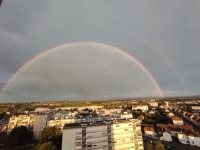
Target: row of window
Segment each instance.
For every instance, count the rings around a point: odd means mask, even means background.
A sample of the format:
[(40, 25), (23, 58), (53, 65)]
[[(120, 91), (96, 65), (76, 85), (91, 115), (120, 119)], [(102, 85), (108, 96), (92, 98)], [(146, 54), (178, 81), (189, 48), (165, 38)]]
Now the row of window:
[[(128, 124), (128, 126), (132, 126), (132, 124)], [(120, 125), (116, 125), (116, 127), (120, 127)]]

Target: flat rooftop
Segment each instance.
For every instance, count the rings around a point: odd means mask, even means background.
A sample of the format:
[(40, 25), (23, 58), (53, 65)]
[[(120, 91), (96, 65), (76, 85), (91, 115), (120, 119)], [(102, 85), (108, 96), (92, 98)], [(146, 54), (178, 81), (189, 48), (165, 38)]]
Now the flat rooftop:
[(94, 126), (103, 126), (109, 124), (116, 124), (127, 123), (134, 122), (134, 121), (139, 123), (139, 120), (135, 119), (125, 120), (127, 119), (118, 119), (116, 120), (111, 120), (97, 121), (93, 123), (89, 122), (79, 123), (75, 123), (65, 124), (63, 129), (78, 128), (82, 127), (83, 126), (91, 127)]

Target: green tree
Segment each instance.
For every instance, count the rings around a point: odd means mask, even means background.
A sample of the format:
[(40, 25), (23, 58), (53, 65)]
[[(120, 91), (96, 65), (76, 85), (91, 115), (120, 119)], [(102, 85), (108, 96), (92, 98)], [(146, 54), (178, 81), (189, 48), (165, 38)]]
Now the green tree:
[(153, 148), (152, 144), (148, 143), (147, 144), (147, 150), (153, 150)]
[(55, 145), (63, 143), (62, 142), (62, 136), (61, 131), (58, 127), (54, 126), (55, 127), (49, 127), (45, 128), (41, 135), (40, 135), (37, 146), (35, 147), (38, 147), (42, 145), (42, 144), (47, 142), (51, 142)]
[(165, 150), (165, 146), (158, 140), (154, 141), (155, 143), (155, 150)]
[(51, 142), (46, 142), (44, 143), (35, 149), (38, 150), (57, 150), (57, 149), (53, 143)]
[(21, 126), (19, 127), (15, 127), (10, 133), (7, 138), (8, 138), (8, 140), (7, 147), (8, 147), (12, 148), (21, 146), (33, 143), (33, 133), (30, 129), (29, 131), (25, 126)]

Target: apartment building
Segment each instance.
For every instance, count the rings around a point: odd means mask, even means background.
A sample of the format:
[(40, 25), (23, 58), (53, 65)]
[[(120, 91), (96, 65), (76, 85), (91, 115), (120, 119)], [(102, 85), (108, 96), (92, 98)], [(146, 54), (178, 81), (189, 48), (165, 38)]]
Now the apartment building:
[(8, 132), (9, 134), (14, 127), (26, 126), (28, 128), (32, 129), (34, 124), (35, 116), (34, 114), (29, 114), (31, 115), (24, 115), (14, 116), (10, 117), (7, 130), (7, 134)]
[(141, 109), (143, 112), (148, 111), (148, 105), (134, 105), (133, 107), (132, 105), (132, 110), (136, 110)]
[(153, 101), (155, 102), (149, 102), (149, 105), (152, 107), (158, 107), (158, 102)]
[(56, 126), (60, 128), (62, 131), (65, 124), (75, 123), (79, 123), (92, 122), (90, 123), (100, 121), (109, 120), (112, 118), (104, 116), (102, 117), (91, 117), (77, 118), (73, 117), (64, 119), (65, 118), (57, 119), (52, 119), (47, 122), (47, 126), (51, 127)]
[(36, 139), (39, 139), (39, 137), (44, 129), (45, 127), (46, 129), (48, 119), (48, 117), (49, 119), (48, 114), (39, 114), (41, 115), (36, 115), (35, 117), (35, 121), (33, 129), (34, 135)]
[(100, 150), (143, 150), (143, 143), (141, 130), (140, 121), (134, 119), (126, 120), (118, 119), (120, 120), (108, 121), (99, 121), (95, 123), (88, 123), (82, 124), (78, 123), (66, 124), (63, 130), (62, 149), (63, 150), (69, 149), (78, 150), (91, 150), (95, 149)]

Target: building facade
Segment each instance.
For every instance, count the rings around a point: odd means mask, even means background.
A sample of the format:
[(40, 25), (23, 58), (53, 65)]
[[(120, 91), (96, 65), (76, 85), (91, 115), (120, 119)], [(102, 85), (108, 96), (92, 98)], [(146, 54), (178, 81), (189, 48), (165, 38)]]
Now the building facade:
[(33, 129), (34, 135), (35, 138), (38, 139), (39, 139), (39, 137), (44, 129), (45, 127), (46, 129), (48, 117), (47, 113), (45, 116), (45, 114), (43, 115), (36, 115), (35, 117), (35, 121)]
[(79, 123), (66, 124), (63, 130), (62, 150), (72, 149), (75, 150), (91, 150), (95, 149), (102, 150), (143, 150), (143, 143), (141, 129), (140, 122), (141, 121), (132, 119), (133, 120), (124, 120), (120, 119), (122, 120), (113, 121), (90, 123), (81, 124)]
[(14, 116), (10, 117), (7, 130), (8, 135), (14, 127), (17, 127), (24, 126), (30, 129), (32, 129), (34, 124), (35, 116), (34, 114), (29, 114), (31, 115), (24, 115)]

